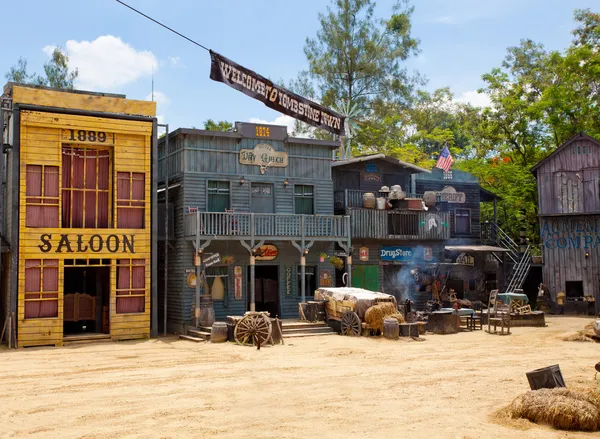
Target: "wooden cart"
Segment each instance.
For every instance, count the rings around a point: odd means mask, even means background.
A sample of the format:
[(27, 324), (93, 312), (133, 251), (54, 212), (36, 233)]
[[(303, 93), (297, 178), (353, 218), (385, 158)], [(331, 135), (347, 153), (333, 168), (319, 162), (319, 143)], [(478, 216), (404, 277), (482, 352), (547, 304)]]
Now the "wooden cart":
[(391, 295), (358, 288), (344, 288), (320, 288), (315, 291), (315, 301), (321, 300), (326, 301), (325, 305), (327, 320), (339, 321), (341, 328), (341, 335), (357, 336), (361, 335), (363, 329), (370, 329), (364, 321), (367, 309), (374, 305), (384, 302), (390, 302), (397, 306), (395, 297)]

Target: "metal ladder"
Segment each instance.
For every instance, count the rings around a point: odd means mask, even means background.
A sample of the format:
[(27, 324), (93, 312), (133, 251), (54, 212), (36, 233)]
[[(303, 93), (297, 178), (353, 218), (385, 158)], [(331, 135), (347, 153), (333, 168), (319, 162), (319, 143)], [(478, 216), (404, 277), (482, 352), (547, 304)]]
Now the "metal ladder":
[(520, 289), (522, 286), (530, 270), (531, 266), (531, 258), (530, 245), (528, 245), (526, 250), (523, 254), (518, 262), (513, 268), (509, 276), (509, 280), (508, 285), (505, 290), (507, 292), (512, 292), (516, 289)]

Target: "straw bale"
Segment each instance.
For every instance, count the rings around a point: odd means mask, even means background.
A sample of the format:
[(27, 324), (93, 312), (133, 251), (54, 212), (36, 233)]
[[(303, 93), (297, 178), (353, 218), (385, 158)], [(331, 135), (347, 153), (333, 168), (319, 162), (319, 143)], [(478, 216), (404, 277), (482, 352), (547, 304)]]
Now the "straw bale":
[(370, 307), (366, 310), (365, 315), (365, 321), (371, 328), (376, 329), (383, 332), (384, 324), (384, 319), (394, 314), (398, 314), (398, 311), (395, 304), (390, 302), (384, 302)]
[(386, 318), (396, 319), (397, 320), (399, 324), (404, 323), (405, 323), (405, 319), (403, 314), (399, 313), (395, 313), (388, 316)]
[(516, 398), (509, 407), (509, 412), (512, 419), (523, 418), (539, 424), (546, 424), (559, 429), (590, 431), (600, 430), (600, 395), (593, 391), (583, 391), (564, 388), (553, 388), (530, 391)]
[(596, 338), (595, 340), (596, 334), (594, 328), (594, 321), (585, 326), (583, 330), (579, 331), (576, 333), (563, 338), (564, 341), (593, 342), (597, 342)]

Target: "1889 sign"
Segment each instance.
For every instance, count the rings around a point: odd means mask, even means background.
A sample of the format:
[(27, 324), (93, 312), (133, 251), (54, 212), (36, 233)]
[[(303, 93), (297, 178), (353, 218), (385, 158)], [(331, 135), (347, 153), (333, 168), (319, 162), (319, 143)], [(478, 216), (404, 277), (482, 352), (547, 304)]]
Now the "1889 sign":
[(62, 138), (63, 142), (90, 143), (96, 143), (103, 144), (107, 143), (112, 144), (114, 139), (112, 133), (107, 134), (107, 133), (103, 131), (87, 130), (79, 129), (81, 130), (73, 129), (64, 129), (62, 133)]

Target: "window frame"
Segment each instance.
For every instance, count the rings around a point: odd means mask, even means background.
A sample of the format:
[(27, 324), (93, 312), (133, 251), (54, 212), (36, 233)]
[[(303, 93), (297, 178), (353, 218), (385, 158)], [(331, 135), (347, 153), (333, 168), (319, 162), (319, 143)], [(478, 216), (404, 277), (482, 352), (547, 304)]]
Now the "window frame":
[[(214, 212), (209, 208), (210, 202), (210, 197), (227, 195), (228, 200), (227, 203), (227, 207), (222, 211), (214, 211), (217, 212), (223, 212), (232, 208), (231, 185), (231, 181), (229, 180), (211, 179), (206, 181), (206, 212)], [(217, 183), (216, 192), (214, 189), (216, 188), (211, 188), (211, 183)], [(218, 185), (220, 183), (225, 183), (222, 185), (228, 187), (219, 188)]]
[[(472, 232), (472, 218), (471, 213), (472, 213), (470, 208), (456, 208), (454, 211), (454, 230), (455, 234), (460, 235), (464, 235), (471, 234)], [(468, 231), (458, 231), (457, 224), (458, 224), (457, 219), (457, 214), (459, 211), (463, 211), (468, 213), (469, 222), (468, 223)], [(459, 215), (462, 216), (468, 216), (466, 215)]]
[[(27, 228), (59, 228), (61, 225), (62, 212), (61, 207), (61, 166), (52, 165), (28, 163), (25, 169), (25, 222)], [(56, 225), (29, 225), (29, 207), (37, 206), (42, 208), (47, 207), (56, 209), (57, 217)], [(27, 182), (30, 168), (37, 167), (41, 168), (41, 190), (39, 196), (27, 194), (29, 188)], [(56, 168), (57, 180), (57, 196), (55, 197), (46, 195), (46, 170), (49, 168)], [(47, 200), (52, 202), (44, 202)], [(33, 200), (38, 200), (37, 202)]]
[[(147, 271), (146, 268), (146, 260), (144, 259), (134, 258), (136, 259), (116, 259), (116, 283), (114, 291), (115, 291), (115, 314), (120, 316), (123, 315), (144, 315), (147, 311), (146, 298), (148, 287), (146, 280)], [(144, 306), (142, 311), (134, 312), (119, 312), (118, 302), (120, 298), (132, 298), (135, 297), (142, 297)], [(133, 288), (133, 267), (142, 267), (144, 271), (144, 284), (143, 288)], [(120, 272), (119, 267), (129, 267), (129, 288), (119, 288)], [(130, 294), (118, 294), (121, 292), (127, 292)], [(135, 265), (134, 261), (141, 262), (141, 263)], [(122, 262), (124, 261), (129, 261), (126, 263)], [(142, 294), (138, 292), (142, 290)]]
[[(60, 261), (57, 259), (25, 259), (24, 265), (25, 285), (27, 284), (27, 270), (36, 269), (39, 271), (39, 280), (38, 291), (27, 291), (26, 285), (23, 289), (23, 319), (26, 320), (53, 319), (59, 318), (60, 314), (59, 308), (60, 302), (60, 267)], [(26, 317), (27, 312), (27, 304), (34, 302), (45, 302), (48, 301), (56, 301), (56, 316), (36, 317)], [(56, 270), (56, 281), (57, 283), (55, 291), (46, 291), (44, 288), (44, 270), (53, 268)], [(39, 265), (27, 266), (27, 261), (39, 261)], [(45, 294), (57, 295), (55, 297), (44, 297)], [(38, 294), (37, 298), (27, 297), (34, 294)], [(52, 263), (52, 265), (46, 265), (46, 263)]]
[[(117, 184), (116, 185), (115, 198), (116, 228), (120, 228), (137, 229), (141, 230), (146, 229), (146, 212), (147, 202), (146, 198), (147, 176), (145, 172), (124, 171), (116, 170), (115, 175)], [(123, 227), (119, 225), (119, 209), (137, 209), (142, 211), (142, 227)], [(129, 178), (129, 198), (119, 198), (119, 174), (128, 174)], [(133, 190), (134, 174), (141, 175), (144, 181), (143, 188), (143, 199), (133, 199)]]
[[(294, 213), (300, 215), (315, 215), (315, 185), (299, 184), (294, 184), (294, 194), (293, 192), (294, 200)], [(310, 204), (312, 213), (308, 213), (298, 212), (297, 205), (297, 201), (307, 200), (310, 199)], [(302, 194), (298, 194), (296, 189), (300, 187), (302, 188)], [(311, 188), (310, 196), (308, 196), (305, 188)]]

